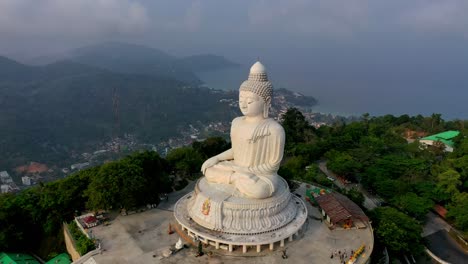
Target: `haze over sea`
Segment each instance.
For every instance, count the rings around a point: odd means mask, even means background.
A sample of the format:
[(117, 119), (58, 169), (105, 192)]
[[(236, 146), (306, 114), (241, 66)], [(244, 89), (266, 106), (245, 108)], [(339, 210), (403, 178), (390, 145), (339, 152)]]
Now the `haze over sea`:
[[(345, 78), (334, 78), (329, 74), (316, 72), (311, 74), (297, 72), (293, 69), (278, 65), (272, 65), (266, 64), (269, 76), (275, 88), (285, 88), (315, 97), (318, 101), (318, 105), (312, 111), (348, 116), (353, 115), (359, 116), (366, 112), (372, 115), (383, 115), (387, 114), (400, 115), (404, 114), (415, 115), (419, 114), (428, 115), (440, 112), (445, 120), (456, 119), (468, 119), (468, 80), (439, 80), (430, 75), (420, 79), (412, 78), (406, 78), (402, 80), (394, 80), (384, 81), (374, 78), (365, 78), (361, 81), (353, 80), (351, 74)], [(204, 81), (206, 86), (212, 88), (226, 90), (238, 89), (241, 83), (247, 78), (249, 67), (244, 64), (240, 67), (206, 72), (198, 72), (197, 75)]]
[(443, 119), (468, 118), (468, 107), (466, 101), (468, 97), (468, 0), (422, 1), (386, 0), (301, 0), (237, 1), (193, 0), (181, 1), (121, 0), (98, 1), (86, 0), (64, 1), (51, 0), (37, 1), (28, 0), (22, 1), (7, 0), (0, 2), (0, 54), (20, 60), (106, 41), (115, 41), (140, 44), (160, 49), (178, 57), (197, 54), (217, 54), (244, 65), (244, 71), (231, 70), (200, 75), (208, 85), (218, 88), (237, 88), (247, 75), (248, 68), (258, 56), (267, 67), (276, 87), (283, 87), (316, 97), (319, 101), (318, 111), (360, 115), (368, 111), (372, 115), (394, 114), (427, 115), (441, 112)]

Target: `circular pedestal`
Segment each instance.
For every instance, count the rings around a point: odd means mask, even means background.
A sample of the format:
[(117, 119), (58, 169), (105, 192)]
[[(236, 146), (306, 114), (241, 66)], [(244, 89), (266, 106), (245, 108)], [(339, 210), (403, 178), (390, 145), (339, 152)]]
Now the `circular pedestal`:
[(210, 183), (204, 177), (197, 182), (194, 193), (189, 200), (187, 209), (190, 217), (200, 225), (206, 228), (226, 233), (237, 234), (256, 234), (275, 230), (284, 226), (293, 220), (297, 210), (286, 182), (281, 177), (275, 192), (271, 197), (264, 199), (254, 199), (243, 197), (233, 185)]
[(227, 185), (221, 186), (214, 186), (202, 178), (197, 184), (194, 191), (181, 198), (175, 205), (174, 214), (176, 219), (189, 236), (196, 238), (205, 243), (213, 246), (231, 251), (236, 246), (257, 246), (258, 252), (262, 245), (268, 245), (270, 249), (274, 248), (274, 243), (279, 242), (282, 247), (286, 239), (292, 240), (304, 224), (307, 218), (307, 210), (303, 201), (290, 193), (287, 183), (282, 179), (277, 190), (272, 197), (265, 199), (249, 199), (235, 193), (235, 189)]

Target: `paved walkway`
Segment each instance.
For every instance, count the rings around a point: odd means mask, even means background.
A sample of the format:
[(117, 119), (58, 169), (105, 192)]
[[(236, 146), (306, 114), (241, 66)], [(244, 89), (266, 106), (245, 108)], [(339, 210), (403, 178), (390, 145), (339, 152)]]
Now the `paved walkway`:
[[(216, 251), (213, 247), (207, 248), (205, 252), (212, 251), (212, 256), (205, 255), (201, 257), (195, 257), (195, 248), (184, 249), (167, 258), (162, 258), (163, 252), (175, 245), (179, 237), (176, 232), (171, 235), (167, 234), (169, 223), (175, 224), (173, 214), (170, 210), (177, 198), (192, 190), (191, 186), (181, 191), (170, 194), (169, 201), (161, 205), (161, 209), (153, 209), (141, 213), (124, 216), (117, 216), (109, 226), (100, 226), (93, 228), (93, 235), (102, 241), (103, 253), (92, 258), (99, 264), (106, 263), (165, 263), (169, 264), (182, 263), (221, 263), (258, 264), (292, 263), (296, 264), (305, 263), (340, 263), (339, 258), (330, 259), (331, 251), (336, 250), (347, 251), (356, 250), (361, 244), (366, 244), (366, 251), (357, 263), (361, 263), (368, 258), (373, 248), (373, 236), (370, 229), (337, 230), (331, 231), (320, 220), (320, 214), (318, 210), (307, 203), (309, 217), (306, 230), (302, 238), (285, 244), (285, 248), (289, 259), (282, 259), (282, 249), (276, 250), (272, 252), (265, 248), (263, 257), (244, 257), (241, 252), (230, 256), (222, 255), (226, 251)], [(305, 196), (305, 185), (301, 185), (296, 191), (303, 199)]]
[(432, 234), (441, 230), (450, 231), (451, 227), (450, 225), (441, 218), (432, 212), (429, 212), (426, 217), (426, 223), (424, 227), (423, 228), (423, 232), (422, 236), (424, 237)]

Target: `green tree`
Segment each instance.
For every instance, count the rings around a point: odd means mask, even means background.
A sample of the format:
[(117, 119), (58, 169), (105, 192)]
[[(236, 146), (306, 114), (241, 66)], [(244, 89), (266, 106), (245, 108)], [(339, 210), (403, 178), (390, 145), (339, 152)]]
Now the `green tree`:
[(306, 167), (306, 171), (303, 178), (298, 180), (303, 180), (301, 181), (316, 183), (325, 186), (331, 187), (333, 186), (333, 182), (328, 179), (325, 174), (322, 173), (319, 168), (317, 164), (314, 163), (307, 166)]
[(324, 155), (327, 159), (327, 168), (340, 175), (349, 178), (354, 176), (360, 169), (360, 164), (350, 155), (348, 153), (331, 150)]
[(309, 124), (305, 118), (301, 111), (296, 108), (289, 108), (285, 114), (283, 115), (281, 123), (285, 131), (286, 141), (286, 149), (287, 151), (294, 147), (295, 144), (300, 143), (305, 143), (310, 142), (314, 136), (314, 129)]
[(27, 240), (27, 231), (24, 224), (27, 224), (24, 212), (23, 210), (16, 202), (15, 196), (12, 194), (0, 194), (0, 249), (9, 250), (20, 248), (25, 245), (26, 249), (30, 244)]
[(125, 160), (123, 161), (112, 162), (102, 166), (97, 174), (92, 180), (85, 194), (88, 198), (87, 206), (92, 209), (96, 210), (101, 209), (122, 208), (129, 209), (141, 204), (142, 196), (144, 192), (146, 182), (144, 177), (142, 168)]
[(436, 195), (435, 188), (436, 188), (435, 181), (434, 183), (431, 179), (427, 179), (422, 181), (421, 181), (413, 185), (413, 187), (415, 191), (418, 195), (419, 196), (425, 199), (434, 199)]
[(461, 186), (462, 182), (460, 180), (460, 174), (456, 171), (452, 169), (450, 169), (442, 173), (437, 176), (437, 184), (436, 182), (437, 191), (443, 199), (448, 200), (452, 197), (459, 193), (458, 187)]
[(346, 190), (344, 194), (351, 200), (358, 205), (362, 207), (365, 200), (364, 196), (362, 193), (362, 192), (355, 188), (351, 188), (351, 189), (347, 191)]
[(77, 245), (77, 251), (81, 254), (79, 255), (83, 255), (92, 250), (95, 249), (95, 245), (94, 242), (85, 236), (81, 236), (76, 243)]
[(172, 168), (179, 172), (184, 176), (190, 176), (194, 173), (199, 172), (203, 161), (202, 156), (195, 150), (191, 147), (181, 147), (170, 151), (166, 158)]
[(295, 179), (299, 180), (300, 179), (304, 178), (305, 172), (306, 161), (300, 156), (295, 156), (288, 158), (280, 168), (278, 172), (279, 176), (280, 175), (288, 181)]
[(455, 194), (454, 201), (449, 204), (448, 208), (447, 217), (454, 220), (455, 222), (456, 227), (464, 231), (468, 231), (468, 193), (464, 192), (456, 195)]
[(210, 137), (205, 140), (200, 142), (196, 141), (192, 144), (192, 148), (200, 154), (203, 159), (206, 159), (214, 156), (225, 151), (226, 150), (230, 148), (230, 145), (224, 138), (220, 137)]
[(145, 185), (144, 190), (141, 195), (141, 199), (142, 203), (151, 204), (155, 204), (159, 203), (159, 194), (164, 193), (169, 193), (172, 189), (172, 183), (169, 177), (169, 166), (166, 161), (159, 156), (157, 152), (151, 151), (144, 151), (146, 152), (136, 153), (125, 158), (129, 163), (134, 164), (142, 168), (143, 172), (142, 176), (145, 180)]
[(312, 162), (318, 160), (324, 153), (324, 149), (319, 146), (318, 144), (304, 143), (297, 143), (290, 151), (291, 155), (294, 156), (301, 156), (306, 160), (310, 162)]
[(394, 205), (398, 207), (405, 212), (414, 217), (420, 220), (424, 220), (426, 215), (433, 206), (434, 202), (427, 198), (420, 197), (414, 193), (409, 192), (405, 194), (394, 198), (392, 202)]
[(389, 250), (397, 254), (406, 253), (418, 254), (423, 252), (422, 238), (420, 234), (422, 233), (422, 226), (417, 221), (393, 208), (389, 207), (380, 207), (371, 211), (370, 215), (374, 223), (374, 225), (376, 236)]

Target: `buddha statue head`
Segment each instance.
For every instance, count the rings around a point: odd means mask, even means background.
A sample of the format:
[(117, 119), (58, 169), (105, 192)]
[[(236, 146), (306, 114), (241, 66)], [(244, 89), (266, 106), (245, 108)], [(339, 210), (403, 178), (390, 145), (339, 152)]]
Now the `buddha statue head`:
[(271, 105), (271, 101), (273, 93), (273, 86), (268, 80), (266, 69), (258, 60), (250, 69), (248, 80), (244, 81), (240, 86), (239, 99), (239, 104), (241, 112), (246, 116), (256, 116), (262, 114), (263, 118), (268, 118), (269, 109)]

